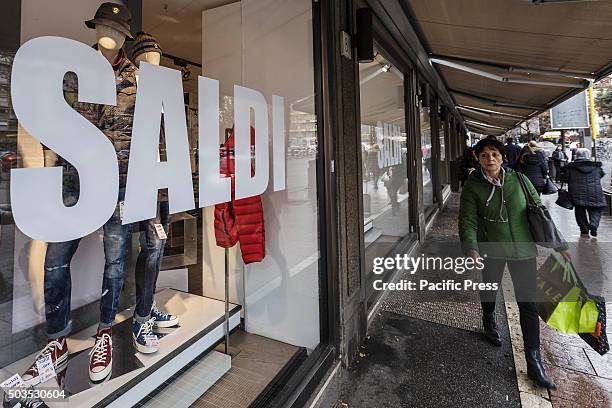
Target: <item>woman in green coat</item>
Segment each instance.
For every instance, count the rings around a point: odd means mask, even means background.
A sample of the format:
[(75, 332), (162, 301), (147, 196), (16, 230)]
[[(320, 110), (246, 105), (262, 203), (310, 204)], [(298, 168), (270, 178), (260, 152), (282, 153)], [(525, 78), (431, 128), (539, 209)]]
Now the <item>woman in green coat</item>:
[[(540, 196), (527, 178), (511, 169), (503, 169), (504, 145), (495, 139), (488, 138), (481, 141), (474, 147), (481, 167), (471, 173), (462, 191), (460, 203), (459, 228), (460, 239), (465, 252), (471, 258), (484, 260), (483, 279), (484, 283), (496, 283), (495, 287), (499, 288), (505, 266), (508, 265), (517, 297), (529, 376), (538, 385), (555, 390), (555, 385), (546, 375), (540, 356), (539, 319), (535, 303), (536, 283), (536, 264), (537, 248), (531, 233), (527, 217), (527, 201), (518, 177), (522, 177), (534, 202), (541, 204)], [(495, 302), (497, 290), (480, 292), (483, 314), (483, 325), (486, 338), (494, 345), (501, 346), (501, 340), (497, 330), (495, 318)], [(563, 248), (559, 248), (562, 256), (569, 260), (569, 253)]]

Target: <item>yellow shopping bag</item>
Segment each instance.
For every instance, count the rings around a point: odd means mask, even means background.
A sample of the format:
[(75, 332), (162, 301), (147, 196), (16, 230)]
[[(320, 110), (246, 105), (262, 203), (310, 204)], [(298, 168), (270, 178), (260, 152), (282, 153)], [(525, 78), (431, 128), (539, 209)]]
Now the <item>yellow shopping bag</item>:
[(546, 323), (560, 332), (568, 334), (591, 333), (595, 331), (598, 318), (598, 312), (596, 303), (586, 295), (579, 286), (574, 286), (558, 304), (550, 316), (546, 321)]

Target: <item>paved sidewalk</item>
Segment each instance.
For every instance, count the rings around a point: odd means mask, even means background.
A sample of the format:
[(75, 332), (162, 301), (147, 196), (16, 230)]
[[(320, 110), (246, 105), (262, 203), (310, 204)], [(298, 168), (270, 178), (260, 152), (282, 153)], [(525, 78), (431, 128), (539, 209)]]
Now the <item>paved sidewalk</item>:
[[(486, 407), (599, 408), (612, 407), (612, 355), (600, 356), (589, 348), (579, 337), (559, 334), (542, 323), (542, 353), (548, 372), (558, 385), (558, 389), (550, 394), (527, 379), (517, 307), (513, 302), (498, 302), (498, 320), (503, 343), (502, 348), (495, 348), (482, 340), (479, 305), (477, 298), (464, 300), (458, 303), (442, 302), (425, 302), (411, 303), (402, 292), (391, 292), (386, 297), (374, 318), (356, 361), (350, 368), (339, 370), (315, 406), (319, 408), (362, 407), (366, 408), (393, 407), (462, 407), (471, 408)], [(593, 262), (598, 263), (601, 271), (612, 268), (612, 217), (604, 216), (598, 240), (580, 240), (573, 213), (554, 205), (555, 196), (544, 198), (559, 227), (569, 241), (578, 243), (572, 245), (578, 272), (586, 270), (585, 263), (592, 269)], [(439, 215), (429, 232), (427, 239), (419, 252), (436, 256), (436, 242), (457, 240), (458, 194), (453, 194), (447, 210)], [(503, 296), (511, 300), (511, 286), (505, 281)], [(610, 288), (606, 273), (601, 273), (602, 286)], [(547, 255), (543, 252), (538, 261), (543, 262)], [(612, 332), (608, 328), (608, 335), (612, 340)], [(600, 255), (593, 259), (593, 251)], [(612, 318), (612, 309), (607, 314)]]
[[(377, 408), (390, 407), (422, 408), (457, 407), (462, 408), (521, 407), (516, 375), (503, 302), (498, 302), (498, 316), (503, 345), (499, 348), (490, 345), (481, 338), (480, 304), (472, 298), (458, 303), (444, 302), (402, 302), (402, 298), (408, 295), (403, 292), (389, 294), (374, 318), (356, 361), (349, 369), (340, 369), (316, 405), (317, 408), (342, 407)], [(428, 235), (427, 241), (418, 252), (432, 255), (441, 248), (435, 244), (441, 241), (457, 241), (458, 196), (454, 195), (447, 211), (438, 216)]]

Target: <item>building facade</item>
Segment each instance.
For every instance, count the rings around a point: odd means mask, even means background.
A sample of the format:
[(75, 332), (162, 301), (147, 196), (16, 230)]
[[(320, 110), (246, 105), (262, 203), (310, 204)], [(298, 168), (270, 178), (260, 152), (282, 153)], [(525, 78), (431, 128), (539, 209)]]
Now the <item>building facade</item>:
[[(381, 277), (373, 272), (373, 259), (414, 250), (450, 194), (453, 163), (461, 157), (467, 131), (437, 71), (430, 65), (407, 16), (399, 27), (388, 15), (402, 12), (400, 2), (283, 0), (201, 1), (74, 1), (9, 0), (0, 5), (0, 146), (3, 166), (0, 175), (2, 336), (0, 342), (0, 380), (25, 381), (29, 386), (61, 390), (71, 406), (127, 406), (170, 397), (179, 383), (196, 377), (194, 398), (185, 397), (184, 406), (210, 403), (218, 397), (242, 406), (302, 406), (334, 361), (349, 364), (357, 352), (381, 293), (373, 288), (374, 279), (391, 279), (393, 271)], [(357, 9), (371, 9), (374, 58), (358, 61), (356, 33), (369, 28), (357, 23)], [(138, 321), (142, 299), (156, 300), (144, 308), (159, 319)], [(55, 366), (49, 379), (42, 375), (40, 363)], [(227, 350), (224, 333), (231, 333)], [(52, 397), (49, 407), (62, 403)], [(254, 365), (251, 352), (261, 357)]]

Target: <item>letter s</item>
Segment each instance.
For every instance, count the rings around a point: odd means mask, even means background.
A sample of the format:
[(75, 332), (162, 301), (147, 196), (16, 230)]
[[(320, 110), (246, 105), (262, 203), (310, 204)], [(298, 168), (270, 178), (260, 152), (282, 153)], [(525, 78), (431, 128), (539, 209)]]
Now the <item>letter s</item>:
[(115, 78), (112, 68), (102, 55), (87, 45), (73, 40), (57, 37), (38, 37), (27, 42), (18, 50), (13, 63), (11, 81), (11, 96), (14, 111), (22, 127), (38, 140), (61, 156), (74, 166), (79, 173), (80, 187), (79, 201), (73, 206), (65, 207), (62, 196), (62, 167), (15, 169), (11, 170), (11, 206), (16, 225), (25, 234), (34, 239), (50, 242), (62, 242), (82, 237), (96, 230), (108, 220), (115, 210), (118, 194), (118, 165), (114, 147), (101, 131), (69, 106), (63, 96), (63, 82), (66, 72), (74, 72), (78, 77), (78, 99), (80, 102), (116, 105), (116, 91)]

